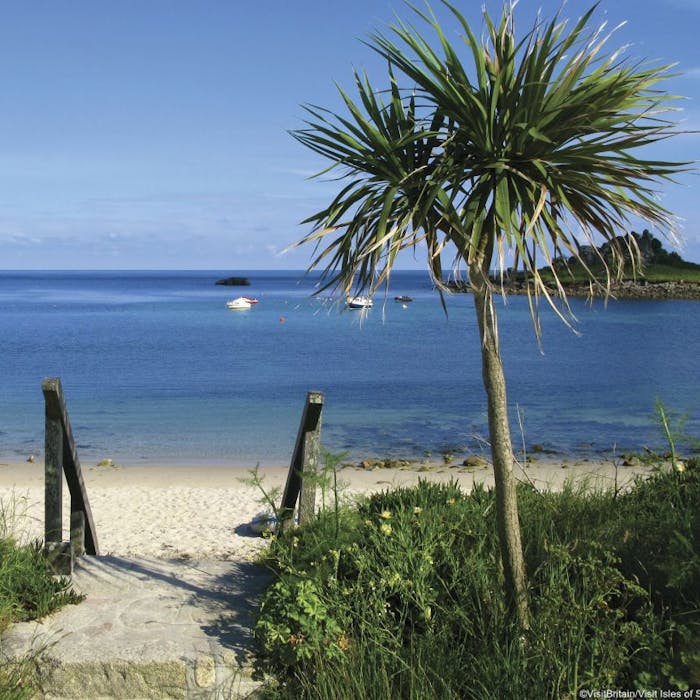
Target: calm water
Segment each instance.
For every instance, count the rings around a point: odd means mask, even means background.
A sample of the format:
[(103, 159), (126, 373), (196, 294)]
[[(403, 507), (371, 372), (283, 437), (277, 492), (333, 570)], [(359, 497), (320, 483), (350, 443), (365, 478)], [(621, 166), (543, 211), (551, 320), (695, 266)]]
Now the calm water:
[[(478, 342), (471, 298), (463, 294), (449, 297), (447, 318), (424, 272), (396, 272), (387, 304), (378, 301), (366, 317), (312, 296), (314, 281), (294, 272), (249, 272), (250, 288), (215, 287), (214, 280), (231, 272), (137, 272), (0, 272), (0, 460), (20, 459), (43, 451), (43, 377), (58, 376), (62, 381), (81, 458), (85, 464), (108, 456), (122, 463), (156, 462), (260, 464), (288, 464), (307, 390), (324, 391), (323, 443), (333, 451), (350, 451), (353, 456), (417, 456), (478, 447), (487, 434)], [(574, 300), (581, 336), (572, 334), (551, 313), (543, 312), (544, 355), (537, 350), (525, 298), (513, 297), (500, 312), (501, 333), (516, 444), (521, 443), (515, 409), (523, 419), (525, 442), (576, 453), (663, 445), (653, 406), (658, 398), (673, 412), (687, 415), (686, 432), (700, 439), (700, 376), (697, 360), (700, 337), (700, 303), (679, 301), (629, 301), (590, 305)], [(225, 301), (241, 294), (256, 296), (261, 302), (248, 312), (228, 311)], [(392, 300), (394, 294), (408, 294), (416, 300), (405, 308)]]

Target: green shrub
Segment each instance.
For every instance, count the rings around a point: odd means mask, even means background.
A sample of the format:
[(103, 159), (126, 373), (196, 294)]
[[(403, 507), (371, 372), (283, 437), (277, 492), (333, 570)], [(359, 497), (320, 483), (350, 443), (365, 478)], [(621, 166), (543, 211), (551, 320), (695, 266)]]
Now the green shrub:
[[(66, 604), (79, 602), (83, 598), (71, 590), (69, 578), (55, 576), (44, 554), (42, 545), (38, 540), (27, 544), (19, 544), (11, 534), (23, 516), (17, 509), (18, 503), (13, 499), (8, 503), (0, 502), (0, 634), (14, 622), (38, 619)], [(34, 661), (31, 654), (23, 659), (0, 659), (0, 699), (19, 700), (32, 696), (33, 692), (29, 679)]]
[(520, 486), (520, 512), (533, 609), (532, 629), (524, 637), (514, 628), (505, 603), (496, 530), (494, 491), (478, 486), (466, 497), (455, 484), (428, 483), (376, 494), (356, 507), (321, 513), (312, 525), (289, 532), (273, 542), (269, 551), (279, 576), (265, 596), (256, 629), (258, 671), (277, 675), (279, 695), (317, 698), (395, 697), (428, 698), (572, 697), (584, 688), (687, 688), (700, 681), (698, 618), (700, 475), (692, 459), (684, 472), (659, 473), (646, 480), (639, 479), (625, 492), (566, 487), (559, 493), (541, 493), (529, 486)]
[(320, 658), (325, 662), (343, 654), (344, 638), (342, 629), (330, 611), (327, 600), (312, 579), (297, 577), (284, 577), (275, 583), (268, 592), (262, 605), (260, 619), (255, 630), (255, 637), (260, 649), (272, 661), (268, 669), (287, 674), (313, 658)]
[(83, 598), (70, 589), (70, 579), (63, 577), (56, 577), (44, 555), (41, 543), (37, 541), (26, 545), (19, 545), (9, 538), (0, 540), (0, 631), (12, 622), (30, 620), (40, 618), (66, 604), (78, 602)]

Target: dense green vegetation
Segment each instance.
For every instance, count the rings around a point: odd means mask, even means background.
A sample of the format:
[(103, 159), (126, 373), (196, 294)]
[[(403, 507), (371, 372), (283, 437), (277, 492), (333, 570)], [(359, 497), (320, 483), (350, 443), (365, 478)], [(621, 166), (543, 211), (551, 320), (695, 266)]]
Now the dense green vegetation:
[[(630, 266), (626, 267), (621, 276), (622, 281), (658, 283), (673, 283), (700, 284), (700, 265), (683, 261), (678, 264), (668, 264), (650, 263), (646, 264), (640, 269), (634, 269)], [(565, 271), (560, 269), (558, 273), (559, 279), (565, 288), (569, 285), (588, 285), (589, 276), (580, 263), (571, 263)], [(554, 283), (554, 278), (550, 270), (542, 269), (541, 274), (542, 279), (549, 284)], [(597, 275), (604, 275), (604, 269), (602, 265), (592, 265)]]
[[(78, 602), (83, 598), (71, 590), (69, 578), (55, 576), (43, 552), (42, 542), (37, 541), (22, 545), (11, 533), (10, 521), (14, 521), (14, 505), (0, 502), (0, 635), (14, 622), (33, 620), (42, 618), (65, 604)], [(2, 649), (0, 644), (0, 697), (4, 700), (24, 698), (31, 696), (31, 690), (24, 681), (30, 660), (10, 662), (2, 657)]]
[(621, 489), (568, 487), (559, 492), (540, 492), (525, 484), (519, 487), (520, 512), (532, 607), (532, 627), (523, 635), (507, 612), (496, 533), (494, 493), (480, 486), (466, 497), (457, 486), (428, 483), (377, 494), (355, 507), (326, 509), (313, 524), (272, 540), (268, 560), (278, 575), (264, 597), (255, 631), (259, 673), (268, 675), (270, 697), (339, 698), (433, 698), (576, 697), (580, 690), (687, 688), (700, 687), (700, 463), (692, 459)]

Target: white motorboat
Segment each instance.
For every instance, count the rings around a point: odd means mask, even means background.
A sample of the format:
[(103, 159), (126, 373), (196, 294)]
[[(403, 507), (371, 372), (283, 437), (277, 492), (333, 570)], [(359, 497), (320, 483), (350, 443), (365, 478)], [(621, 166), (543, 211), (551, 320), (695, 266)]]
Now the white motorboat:
[(351, 296), (346, 299), (346, 304), (348, 308), (355, 309), (363, 309), (372, 308), (373, 304), (373, 300), (369, 297), (365, 296)]
[(238, 297), (238, 298), (228, 301), (226, 305), (228, 309), (235, 310), (244, 310), (249, 309), (253, 306), (250, 301), (244, 297)]

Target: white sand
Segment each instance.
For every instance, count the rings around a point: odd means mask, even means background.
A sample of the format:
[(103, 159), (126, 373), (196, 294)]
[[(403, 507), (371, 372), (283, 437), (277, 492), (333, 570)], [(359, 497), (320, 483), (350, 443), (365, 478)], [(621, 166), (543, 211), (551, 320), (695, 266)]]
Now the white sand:
[[(246, 526), (260, 512), (268, 509), (261, 504), (262, 495), (258, 489), (241, 481), (250, 477), (250, 471), (239, 467), (97, 466), (83, 465), (83, 472), (101, 554), (162, 558), (225, 559), (250, 559), (266, 543), (263, 538), (251, 535)], [(43, 537), (44, 499), (43, 463), (0, 463), (0, 515), (0, 519), (14, 523), (15, 534), (24, 540)], [(406, 469), (374, 469), (344, 468), (338, 475), (342, 496), (348, 498), (401, 485), (414, 484), (421, 478), (446, 481), (455, 478), (467, 492), (476, 480), (492, 486), (491, 468), (468, 469), (463, 467), (436, 465), (416, 465)], [(565, 480), (590, 477), (606, 485), (624, 485), (646, 469), (561, 459), (516, 468), (516, 478), (530, 481), (539, 488), (559, 488)], [(260, 468), (266, 490), (283, 489), (286, 482), (287, 468)], [(64, 539), (68, 539), (69, 504), (67, 487), (64, 483)]]

